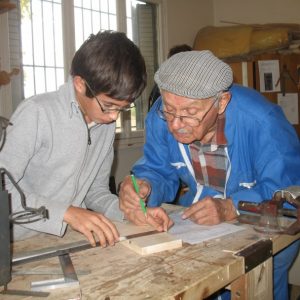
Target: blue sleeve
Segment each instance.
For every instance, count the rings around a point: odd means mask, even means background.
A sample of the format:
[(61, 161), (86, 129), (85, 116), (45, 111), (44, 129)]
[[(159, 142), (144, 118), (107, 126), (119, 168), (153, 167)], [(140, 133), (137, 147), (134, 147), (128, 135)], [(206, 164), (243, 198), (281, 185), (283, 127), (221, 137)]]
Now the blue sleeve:
[(157, 108), (161, 106), (161, 99), (158, 99), (154, 104), (147, 116), (145, 126), (146, 138), (144, 146), (144, 154), (142, 158), (136, 162), (133, 167), (133, 171), (136, 176), (141, 179), (144, 179), (151, 184), (151, 193), (148, 202), (148, 206), (159, 206), (164, 202), (173, 202), (179, 187), (179, 179), (176, 172), (170, 163), (170, 150), (171, 152), (169, 141), (171, 137), (168, 131), (167, 124), (164, 120), (160, 119), (156, 112)]
[[(239, 157), (230, 158), (239, 160), (242, 168), (249, 170), (248, 173), (252, 175), (255, 181), (255, 185), (251, 188), (240, 187), (228, 196), (232, 198), (236, 207), (240, 200), (259, 202), (263, 200), (270, 200), (276, 190), (284, 189), (292, 185), (300, 185), (300, 148), (299, 139), (292, 125), (288, 122), (279, 106), (273, 106), (263, 118), (259, 118), (251, 120), (248, 119), (243, 121), (248, 123), (243, 129), (246, 136), (240, 137), (244, 142), (237, 142), (239, 145)], [(236, 178), (237, 181), (242, 178)], [(244, 158), (248, 155), (248, 159)]]

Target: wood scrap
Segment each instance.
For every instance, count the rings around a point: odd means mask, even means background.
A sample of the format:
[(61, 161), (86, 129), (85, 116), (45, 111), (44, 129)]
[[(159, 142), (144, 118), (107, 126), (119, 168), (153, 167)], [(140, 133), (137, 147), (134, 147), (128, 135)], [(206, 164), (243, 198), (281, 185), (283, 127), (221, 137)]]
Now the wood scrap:
[(0, 3), (0, 13), (4, 13), (7, 12), (12, 9), (16, 8), (16, 5), (14, 3), (10, 3), (10, 1), (8, 0), (1, 0)]
[[(182, 240), (177, 238), (166, 232), (160, 232), (162, 233), (157, 233), (150, 235), (142, 236), (128, 240), (121, 241), (121, 244), (130, 249), (141, 255), (145, 255), (164, 251), (182, 247)], [(121, 237), (130, 235), (134, 234), (145, 233), (149, 231), (153, 231), (153, 227), (149, 225), (137, 226), (131, 223), (119, 222), (115, 221), (114, 223), (119, 231)]]
[(161, 252), (166, 250), (170, 250), (182, 247), (182, 240), (177, 238), (166, 232), (162, 232), (162, 233), (153, 234), (153, 235), (144, 236), (121, 242), (122, 244), (132, 250), (141, 255), (145, 255), (150, 254)]
[(0, 71), (0, 86), (9, 84), (11, 80), (11, 77), (15, 75), (18, 75), (20, 72), (20, 70), (16, 68), (12, 68), (14, 69), (10, 72), (2, 71)]

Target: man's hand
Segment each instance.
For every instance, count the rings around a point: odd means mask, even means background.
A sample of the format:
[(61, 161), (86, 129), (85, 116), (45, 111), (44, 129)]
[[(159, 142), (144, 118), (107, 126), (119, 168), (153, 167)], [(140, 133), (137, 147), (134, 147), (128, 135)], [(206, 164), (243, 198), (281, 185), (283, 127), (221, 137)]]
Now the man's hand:
[(142, 198), (146, 203), (146, 200), (151, 191), (151, 187), (149, 183), (143, 180), (139, 179), (137, 179), (137, 183), (139, 187), (139, 194), (136, 193), (131, 179), (131, 176), (126, 176), (120, 186), (119, 197), (120, 205), (120, 209), (124, 212), (127, 210), (136, 209), (140, 209), (139, 199)]
[(213, 198), (209, 196), (194, 204), (192, 206), (185, 210), (182, 216), (183, 219), (189, 219), (198, 224), (205, 225), (213, 225), (218, 224), (222, 222), (232, 220), (237, 217), (236, 210), (231, 199), (223, 199)]
[(119, 239), (119, 234), (115, 225), (111, 221), (101, 214), (99, 213), (78, 207), (70, 206), (65, 213), (64, 217), (64, 221), (67, 223), (75, 230), (82, 233), (88, 240), (92, 246), (96, 246), (96, 240), (99, 240), (101, 246), (106, 248), (107, 243), (111, 246), (115, 244)]
[(164, 209), (159, 207), (151, 208), (147, 207), (147, 216), (145, 216), (140, 207), (137, 209), (130, 209), (125, 212), (125, 215), (126, 219), (132, 222), (137, 225), (144, 225), (148, 224), (153, 226), (156, 230), (161, 231), (166, 231), (174, 224), (173, 222), (166, 213)]

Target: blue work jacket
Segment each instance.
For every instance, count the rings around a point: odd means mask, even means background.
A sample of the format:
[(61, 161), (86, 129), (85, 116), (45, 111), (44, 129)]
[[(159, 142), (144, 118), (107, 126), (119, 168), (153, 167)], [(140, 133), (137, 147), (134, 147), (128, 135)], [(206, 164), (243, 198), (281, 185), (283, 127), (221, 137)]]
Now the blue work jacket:
[[(225, 131), (227, 142), (227, 153), (229, 161), (227, 169), (227, 177), (225, 191), (222, 197), (232, 199), (236, 207), (240, 200), (256, 202), (271, 199), (274, 192), (292, 185), (300, 185), (300, 146), (299, 139), (293, 127), (287, 120), (281, 108), (267, 100), (264, 96), (252, 89), (233, 84), (230, 90), (232, 96), (225, 112), (226, 116)], [(179, 205), (188, 206), (192, 204), (196, 194), (199, 200), (208, 195), (215, 196), (221, 194), (208, 186), (197, 187), (197, 183), (184, 158), (179, 144), (168, 130), (167, 123), (158, 116), (156, 110), (162, 107), (162, 100), (158, 99), (146, 117), (146, 138), (143, 157), (137, 161), (133, 167), (133, 171), (137, 177), (147, 180), (151, 185), (152, 189), (149, 199), (148, 206), (159, 206), (164, 202), (172, 202), (176, 195), (181, 181), (188, 186), (188, 191), (179, 200)], [(190, 162), (189, 145), (183, 145), (186, 151), (188, 159)]]

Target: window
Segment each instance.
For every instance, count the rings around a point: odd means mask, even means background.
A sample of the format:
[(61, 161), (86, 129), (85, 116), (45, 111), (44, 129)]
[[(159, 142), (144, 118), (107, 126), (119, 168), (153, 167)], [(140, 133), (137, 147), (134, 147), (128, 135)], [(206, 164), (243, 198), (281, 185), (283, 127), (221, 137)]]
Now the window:
[(116, 0), (74, 0), (74, 13), (75, 33), (75, 37), (76, 49), (78, 49), (85, 39), (86, 40), (91, 33), (97, 33), (101, 29), (106, 29), (117, 30), (117, 21), (116, 4)]
[[(126, 0), (126, 24), (128, 37), (138, 45), (145, 59), (148, 79), (147, 86), (140, 98), (136, 100), (136, 110), (132, 111), (130, 117), (125, 115), (121, 116), (123, 123), (123, 128), (131, 128), (131, 136), (138, 136), (144, 130), (144, 118), (146, 115), (148, 108), (148, 98), (154, 83), (153, 79), (155, 71), (157, 67), (157, 44), (156, 19), (156, 5), (154, 4), (138, 1)], [(125, 124), (130, 122), (130, 124)]]
[(21, 1), (21, 9), (22, 13), (21, 24), (22, 50), (22, 64), (23, 68), (24, 96), (26, 98), (39, 93), (56, 90), (64, 81), (64, 66), (63, 55), (62, 32), (62, 21), (61, 4), (59, 0), (47, 1), (34, 1)]
[[(36, 94), (55, 90), (66, 81), (71, 60), (74, 53), (88, 36), (92, 33), (107, 29), (125, 31), (130, 39), (134, 41), (140, 48), (146, 62), (148, 77), (148, 83), (146, 89), (136, 102), (136, 108), (130, 112), (122, 113), (117, 121), (117, 137), (122, 138), (143, 137), (144, 120), (148, 107), (148, 96), (153, 85), (153, 76), (157, 66), (157, 34), (156, 29), (157, 19), (156, 14), (158, 5), (144, 1), (124, 0), (21, 0), (20, 3), (22, 16), (21, 21), (23, 81), (23, 93), (25, 98)], [(122, 19), (127, 21), (122, 23)]]

